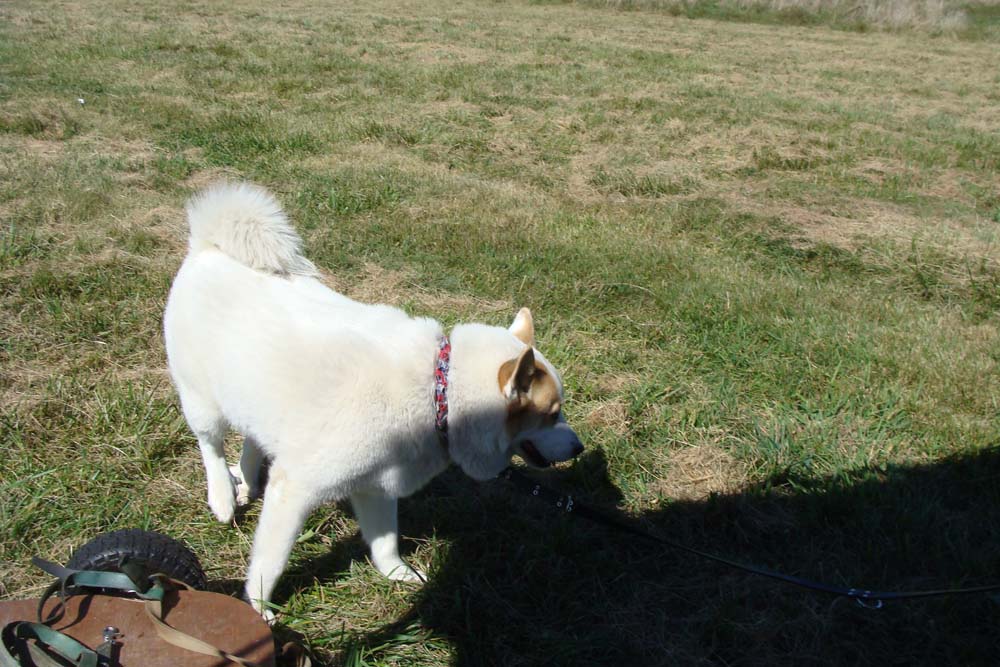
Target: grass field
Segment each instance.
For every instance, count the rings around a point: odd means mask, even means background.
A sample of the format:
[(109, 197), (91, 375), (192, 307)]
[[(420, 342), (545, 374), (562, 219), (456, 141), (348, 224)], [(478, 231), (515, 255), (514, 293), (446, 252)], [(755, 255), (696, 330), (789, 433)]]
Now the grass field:
[(823, 25), (842, 30), (865, 31), (915, 31), (930, 35), (947, 35), (969, 39), (996, 40), (1000, 35), (1000, 2), (996, 0), (980, 0), (969, 2), (950, 0), (566, 0), (584, 5), (625, 10), (655, 11), (695, 19), (709, 19), (793, 25)]
[[(567, 413), (589, 449), (581, 459), (543, 477), (604, 508), (617, 508), (661, 534), (754, 563), (843, 585), (908, 589), (982, 583), (1000, 577), (1000, 73), (994, 11), (966, 38), (698, 19), (588, 5), (458, 1), (219, 3), (143, 2), (7, 2), (0, 11), (0, 597), (34, 597), (47, 581), (28, 564), (33, 554), (65, 562), (74, 548), (104, 529), (152, 527), (188, 541), (220, 590), (238, 592), (258, 507), (230, 527), (212, 522), (199, 460), (165, 371), (160, 317), (171, 278), (185, 252), (184, 200), (219, 177), (253, 179), (277, 192), (332, 285), (357, 298), (389, 302), (442, 320), (508, 323), (520, 305), (533, 308), (542, 350), (565, 374)], [(477, 485), (452, 471), (400, 506), (408, 557), (432, 575), (423, 589), (391, 585), (372, 570), (348, 510), (331, 506), (312, 515), (277, 593), (281, 638), (301, 634), (324, 663), (357, 665), (994, 664), (1000, 652), (1000, 597), (897, 602), (878, 612), (753, 578), (543, 512), (496, 484)]]

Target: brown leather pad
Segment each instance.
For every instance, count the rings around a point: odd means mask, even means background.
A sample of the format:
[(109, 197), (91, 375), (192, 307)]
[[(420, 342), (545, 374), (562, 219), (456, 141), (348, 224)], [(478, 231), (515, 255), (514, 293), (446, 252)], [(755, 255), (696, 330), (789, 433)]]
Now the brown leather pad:
[[(104, 627), (115, 626), (121, 634), (116, 655), (121, 667), (226, 667), (235, 664), (223, 659), (199, 654), (172, 645), (161, 640), (146, 614), (142, 600), (98, 594), (73, 596), (68, 601), (65, 615), (51, 627), (70, 636), (94, 650), (103, 642)], [(275, 667), (275, 647), (270, 629), (261, 616), (243, 601), (221, 594), (201, 591), (181, 590), (169, 593), (163, 603), (164, 619), (171, 626), (230, 653), (252, 661), (263, 667)], [(13, 621), (37, 621), (37, 600), (0, 602), (0, 628)], [(46, 604), (46, 612), (56, 607), (54, 599)]]

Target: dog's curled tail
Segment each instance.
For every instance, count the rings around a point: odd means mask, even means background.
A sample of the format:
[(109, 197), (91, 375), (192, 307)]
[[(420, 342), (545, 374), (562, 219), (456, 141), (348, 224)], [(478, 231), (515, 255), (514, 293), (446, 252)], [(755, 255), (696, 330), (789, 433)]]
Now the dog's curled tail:
[(290, 223), (277, 200), (265, 189), (249, 183), (224, 183), (212, 186), (190, 199), (186, 208), (190, 229), (190, 249), (193, 254), (209, 248), (216, 248), (242, 263), (256, 269), (281, 274), (315, 275), (317, 269), (301, 252), (301, 239)]

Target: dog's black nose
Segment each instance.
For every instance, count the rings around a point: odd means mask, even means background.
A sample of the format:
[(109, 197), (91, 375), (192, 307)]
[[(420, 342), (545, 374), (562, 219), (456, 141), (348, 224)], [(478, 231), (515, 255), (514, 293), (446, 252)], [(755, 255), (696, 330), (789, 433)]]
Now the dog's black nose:
[(584, 451), (584, 447), (580, 441), (577, 440), (572, 443), (572, 452), (571, 457), (575, 457), (579, 455)]

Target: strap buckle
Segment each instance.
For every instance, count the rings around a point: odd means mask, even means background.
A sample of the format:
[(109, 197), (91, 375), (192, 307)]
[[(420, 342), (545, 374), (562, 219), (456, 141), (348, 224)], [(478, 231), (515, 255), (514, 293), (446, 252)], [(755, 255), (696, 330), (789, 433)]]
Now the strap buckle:
[(94, 649), (96, 653), (105, 658), (108, 667), (117, 667), (118, 663), (117, 658), (117, 649), (119, 645), (117, 640), (123, 636), (117, 627), (109, 626), (105, 627), (102, 634), (103, 642)]

